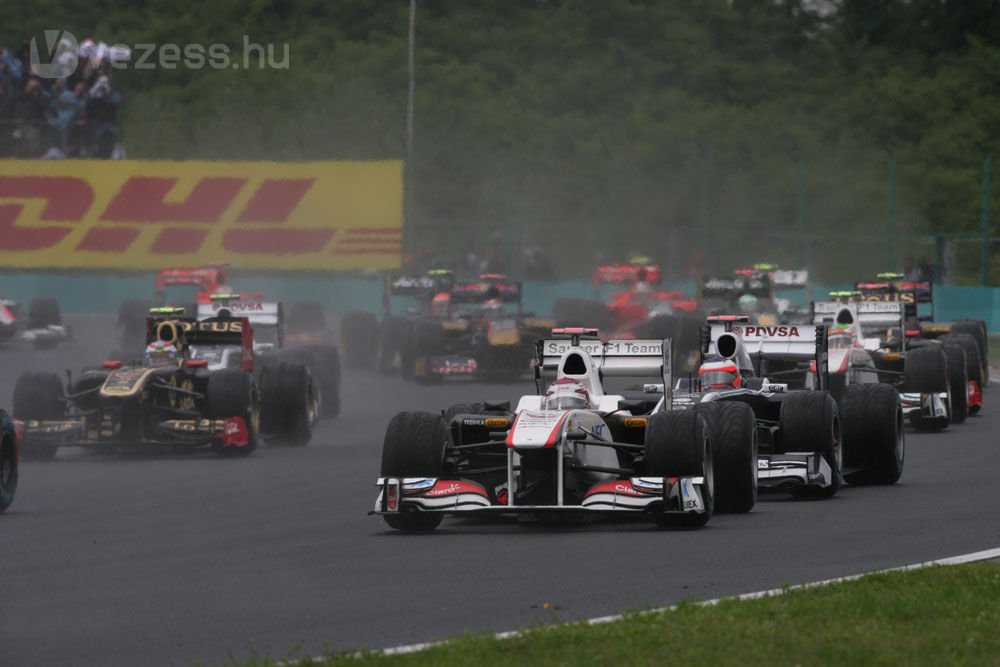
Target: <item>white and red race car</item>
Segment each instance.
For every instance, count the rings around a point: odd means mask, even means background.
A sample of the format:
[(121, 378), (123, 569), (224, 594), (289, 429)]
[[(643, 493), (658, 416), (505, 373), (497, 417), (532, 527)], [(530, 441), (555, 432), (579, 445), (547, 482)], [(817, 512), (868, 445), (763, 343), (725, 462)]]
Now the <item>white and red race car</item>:
[[(714, 513), (715, 471), (705, 418), (698, 412), (662, 409), (650, 414), (648, 406), (607, 390), (605, 382), (639, 378), (670, 388), (670, 340), (598, 340), (595, 329), (555, 329), (552, 337), (537, 342), (535, 372), (537, 394), (522, 397), (513, 411), (508, 403), (459, 404), (441, 415), (422, 412), (401, 412), (390, 420), (384, 442), (377, 500), (372, 513), (382, 515), (390, 527), (408, 532), (435, 529), (446, 515), (526, 515), (544, 518), (579, 516), (643, 514), (662, 527), (697, 527), (705, 524)], [(660, 391), (667, 407), (671, 393)]]

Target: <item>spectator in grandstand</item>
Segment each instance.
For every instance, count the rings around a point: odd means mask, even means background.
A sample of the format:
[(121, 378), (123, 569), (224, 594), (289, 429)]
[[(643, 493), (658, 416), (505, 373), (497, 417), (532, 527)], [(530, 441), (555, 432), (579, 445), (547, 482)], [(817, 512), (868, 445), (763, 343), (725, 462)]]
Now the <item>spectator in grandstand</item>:
[(12, 136), (15, 141), (15, 154), (20, 157), (36, 157), (42, 154), (43, 134), (46, 124), (46, 111), (50, 102), (50, 97), (43, 87), (40, 80), (32, 76), (28, 81), (23, 92), (14, 98), (13, 109), (14, 130)]
[(59, 80), (53, 87), (53, 99), (48, 108), (46, 114), (50, 126), (49, 157), (67, 157), (70, 153), (70, 134), (75, 125), (75, 121), (81, 110), (81, 106), (74, 92), (65, 89), (65, 80)]
[(525, 250), (524, 261), (524, 277), (529, 280), (537, 280), (546, 281), (555, 279), (555, 272), (551, 261), (547, 254), (539, 246), (534, 246)]
[(121, 93), (112, 88), (110, 79), (106, 74), (102, 74), (88, 92), (88, 98), (86, 106), (87, 123), (91, 132), (90, 138), (91, 154), (95, 157), (106, 159), (111, 158), (119, 142), (120, 136), (117, 120), (117, 113), (122, 104), (123, 100)]

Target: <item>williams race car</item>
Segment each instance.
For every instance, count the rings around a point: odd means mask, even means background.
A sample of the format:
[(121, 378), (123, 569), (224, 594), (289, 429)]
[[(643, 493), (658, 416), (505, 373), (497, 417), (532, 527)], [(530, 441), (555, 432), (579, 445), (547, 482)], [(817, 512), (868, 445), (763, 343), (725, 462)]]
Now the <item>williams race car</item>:
[(704, 418), (699, 413), (663, 411), (648, 415), (631, 412), (638, 407), (621, 396), (605, 392), (605, 380), (616, 378), (654, 378), (668, 387), (670, 379), (670, 341), (651, 340), (596, 340), (596, 331), (579, 329), (552, 332), (567, 337), (542, 340), (536, 344), (536, 395), (523, 396), (512, 412), (508, 403), (458, 405), (440, 415), (418, 412), (400, 412), (390, 421), (385, 438), (374, 513), (382, 515), (389, 526), (406, 531), (433, 530), (446, 514), (527, 515), (543, 519), (573, 516), (626, 515), (647, 516), (661, 526), (697, 527), (705, 524), (713, 514), (715, 482), (712, 451)]

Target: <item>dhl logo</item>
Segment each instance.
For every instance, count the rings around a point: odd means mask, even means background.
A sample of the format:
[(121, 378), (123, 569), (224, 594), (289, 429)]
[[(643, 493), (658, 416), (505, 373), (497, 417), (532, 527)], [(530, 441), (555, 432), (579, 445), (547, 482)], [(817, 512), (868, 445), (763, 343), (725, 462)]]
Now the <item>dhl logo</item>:
[(225, 260), (235, 267), (322, 270), (399, 267), (401, 253), (402, 223), (402, 167), (400, 162), (364, 162), (266, 163), (114, 161), (0, 161), (0, 265), (31, 268), (154, 268), (167, 264), (199, 265)]

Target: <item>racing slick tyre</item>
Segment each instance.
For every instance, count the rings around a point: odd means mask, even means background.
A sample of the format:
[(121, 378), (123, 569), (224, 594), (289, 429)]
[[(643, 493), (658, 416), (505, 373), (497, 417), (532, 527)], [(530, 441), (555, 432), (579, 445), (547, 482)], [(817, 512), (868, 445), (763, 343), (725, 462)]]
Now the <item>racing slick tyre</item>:
[(214, 446), (216, 453), (225, 456), (246, 456), (252, 453), (257, 447), (260, 430), (260, 397), (253, 376), (242, 369), (223, 369), (210, 373), (206, 393), (206, 411), (208, 419), (225, 419), (235, 417), (242, 418), (248, 435), (247, 442), (244, 446)]
[(326, 327), (325, 311), (321, 302), (316, 300), (303, 300), (293, 302), (286, 325), (289, 331), (294, 332), (320, 333), (325, 331)]
[(280, 363), (263, 368), (260, 377), (260, 394), (261, 431), (265, 436), (268, 443), (277, 446), (306, 446), (311, 439), (318, 414), (318, 407), (314, 390), (313, 379), (307, 366), (299, 363)]
[(714, 459), (715, 491), (715, 513), (747, 513), (753, 509), (757, 496), (757, 465), (758, 443), (755, 414), (748, 404), (737, 402), (710, 401), (696, 405), (695, 410), (705, 418)]
[(780, 409), (780, 453), (793, 452), (813, 452), (821, 454), (831, 470), (832, 476), (831, 483), (826, 486), (799, 485), (791, 487), (791, 495), (801, 498), (830, 498), (838, 492), (842, 483), (842, 439), (840, 418), (836, 403), (828, 391), (793, 391), (782, 401)]
[(962, 345), (952, 342), (943, 342), (947, 358), (949, 375), (949, 411), (952, 423), (956, 424), (965, 422), (969, 414), (968, 387), (968, 366), (966, 352)]
[(29, 313), (29, 328), (35, 329), (39, 329), (51, 326), (58, 326), (62, 324), (61, 314), (59, 304), (57, 300), (53, 298), (35, 298), (30, 302)]
[[(45, 372), (25, 372), (19, 376), (15, 385), (13, 397), (13, 407), (15, 418), (27, 421), (57, 420), (65, 418), (66, 412), (66, 403), (64, 387), (58, 374)], [(28, 447), (22, 447), (21, 455), (27, 460), (47, 461), (54, 458), (59, 448), (58, 444), (39, 443)]]
[(840, 402), (840, 411), (844, 451), (845, 481), (851, 484), (894, 484), (902, 474), (905, 456), (905, 433), (902, 407), (899, 395), (893, 385), (880, 383), (876, 384), (856, 384), (848, 386)]
[(558, 327), (587, 327), (596, 328), (603, 333), (610, 333), (612, 326), (612, 313), (601, 301), (573, 298), (560, 298), (553, 303), (553, 316)]
[[(948, 380), (947, 358), (943, 345), (930, 343), (922, 347), (910, 350), (905, 358), (903, 393), (938, 393), (951, 392)], [(914, 428), (921, 431), (939, 431), (947, 428), (951, 421), (950, 414), (942, 417), (926, 417), (917, 411), (909, 415), (909, 421)]]
[(134, 351), (144, 350), (146, 337), (146, 319), (152, 306), (152, 301), (130, 299), (122, 302), (118, 311), (116, 327), (119, 344), (124, 349)]
[(361, 370), (366, 370), (374, 368), (378, 351), (379, 329), (378, 322), (374, 314), (366, 311), (349, 311), (343, 317), (341, 323), (341, 348), (345, 365), (350, 369)]
[(950, 343), (961, 345), (965, 352), (965, 363), (966, 373), (969, 377), (969, 380), (975, 381), (979, 386), (980, 390), (985, 386), (988, 381), (983, 367), (989, 368), (989, 363), (984, 364), (975, 337), (970, 334), (957, 333), (951, 333), (941, 337), (940, 341), (946, 345)]
[(929, 344), (925, 346), (910, 350), (905, 358), (904, 369), (903, 393), (936, 393), (948, 391), (947, 362), (945, 353), (942, 347), (936, 344)]
[[(969, 334), (974, 338), (979, 349), (979, 355), (983, 370), (984, 381), (981, 386), (988, 382), (989, 374), (988, 351), (989, 340), (985, 321), (976, 319), (965, 319), (956, 321), (952, 324), (950, 332), (952, 335), (959, 334)], [(969, 379), (974, 379), (971, 373)]]
[(669, 515), (665, 514), (656, 516), (656, 524), (661, 527), (684, 528), (695, 528), (703, 526), (709, 521), (714, 510), (715, 487), (714, 466), (711, 443), (708, 436), (708, 427), (701, 413), (692, 411), (657, 412), (648, 419), (645, 434), (645, 474), (654, 477), (701, 476), (705, 481), (702, 487), (703, 502), (705, 511), (700, 514)]
[[(388, 425), (383, 445), (381, 465), (381, 477), (442, 477), (445, 451), (449, 436), (448, 427), (441, 416), (423, 412), (402, 412), (395, 415)], [(410, 532), (422, 532), (434, 530), (442, 521), (444, 515), (415, 511), (382, 515), (386, 522), (393, 529)]]
[(4, 420), (8, 418), (6, 412), (0, 411), (0, 514), (12, 504), (16, 491), (18, 479), (18, 462), (17, 451), (14, 440), (15, 436), (13, 432), (4, 427)]

